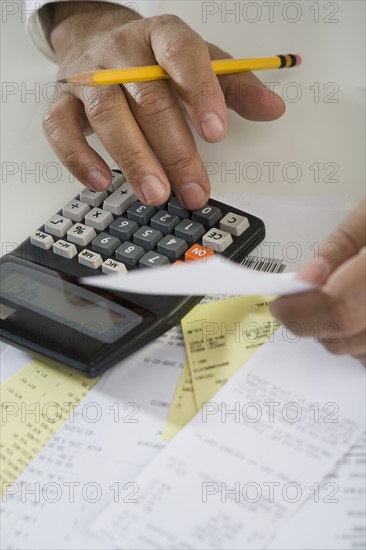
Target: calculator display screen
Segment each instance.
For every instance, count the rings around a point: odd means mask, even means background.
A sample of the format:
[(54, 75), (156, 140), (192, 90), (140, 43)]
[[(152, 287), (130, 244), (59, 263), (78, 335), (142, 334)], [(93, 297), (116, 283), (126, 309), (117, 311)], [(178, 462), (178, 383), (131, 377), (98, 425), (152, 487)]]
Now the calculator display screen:
[(48, 277), (42, 274), (23, 268), (19, 268), (2, 277), (1, 286), (1, 296), (16, 304), (20, 305), (63, 324), (68, 324), (71, 330), (76, 330), (88, 336), (107, 343), (112, 343), (141, 323), (144, 318), (132, 311), (101, 296), (76, 285), (55, 277)]

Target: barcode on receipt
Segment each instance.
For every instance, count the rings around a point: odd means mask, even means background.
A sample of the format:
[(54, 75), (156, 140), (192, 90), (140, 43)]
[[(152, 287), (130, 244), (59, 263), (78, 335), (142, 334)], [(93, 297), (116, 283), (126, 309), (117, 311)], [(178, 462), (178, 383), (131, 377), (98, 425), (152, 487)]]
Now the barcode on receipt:
[(281, 273), (285, 270), (286, 266), (280, 259), (268, 258), (261, 257), (255, 256), (248, 256), (242, 261), (241, 267), (249, 268), (249, 269), (266, 272), (277, 273)]

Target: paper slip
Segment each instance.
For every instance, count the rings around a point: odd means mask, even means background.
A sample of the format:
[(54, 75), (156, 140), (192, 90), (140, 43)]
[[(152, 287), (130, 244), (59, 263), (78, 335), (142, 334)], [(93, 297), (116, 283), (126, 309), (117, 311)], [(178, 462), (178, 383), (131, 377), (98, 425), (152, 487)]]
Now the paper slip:
[(164, 440), (169, 441), (188, 423), (199, 410), (196, 403), (192, 379), (188, 361), (184, 365), (183, 371), (180, 378), (172, 401), (161, 437)]
[(0, 496), (7, 490), (10, 483), (14, 482), (56, 432), (60, 429), (73, 410), (86, 395), (96, 382), (76, 373), (60, 369), (37, 360), (32, 362), (17, 372), (0, 385), (1, 404), (0, 415), (1, 438), (0, 445)]
[(202, 305), (195, 308), (182, 319), (182, 327), (194, 390), (195, 400), (199, 409), (215, 395), (219, 390), (237, 371), (274, 333), (280, 325), (271, 315), (269, 309), (271, 297), (242, 297), (225, 300), (211, 304)]
[(332, 548), (332, 550), (357, 549), (366, 549), (366, 432), (360, 439), (340, 461), (337, 469), (327, 476), (322, 487), (314, 487), (314, 498), (309, 500), (283, 527), (270, 543), (267, 550), (315, 550)]
[(203, 403), (209, 401), (217, 392), (278, 328), (279, 324), (272, 316), (269, 310), (271, 297), (238, 297), (211, 303), (199, 305), (186, 315), (181, 322), (188, 361), (185, 366), (170, 408), (162, 438), (169, 440), (194, 416), (201, 407)]
[(266, 343), (254, 356), (218, 393), (212, 401), (174, 439), (137, 480), (140, 489), (139, 502), (132, 506), (121, 502), (106, 509), (90, 529), (113, 548), (136, 549), (248, 549), (261, 549), (297, 509), (310, 498), (314, 498), (314, 485), (324, 489), (324, 478), (335, 466), (337, 462), (361, 436), (364, 430), (364, 393), (365, 371), (361, 364), (349, 357), (336, 357), (327, 352), (320, 344), (305, 338), (290, 340), (286, 332), (279, 329), (273, 342)]
[(313, 285), (294, 279), (294, 273), (287, 273), (277, 274), (257, 272), (242, 268), (237, 264), (221, 257), (215, 257), (211, 260), (190, 262), (173, 269), (169, 266), (132, 272), (123, 277), (119, 275), (85, 277), (80, 280), (84, 284), (112, 290), (163, 295), (190, 295), (203, 296), (207, 294), (232, 294), (252, 296), (268, 294), (281, 295), (303, 292), (312, 289)]

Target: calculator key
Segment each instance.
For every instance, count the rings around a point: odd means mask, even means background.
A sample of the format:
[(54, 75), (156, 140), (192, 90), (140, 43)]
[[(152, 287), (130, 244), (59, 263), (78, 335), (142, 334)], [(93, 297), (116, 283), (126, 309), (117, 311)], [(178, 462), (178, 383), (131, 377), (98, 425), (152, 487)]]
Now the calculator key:
[(113, 177), (112, 182), (110, 186), (107, 190), (108, 192), (112, 193), (118, 189), (122, 184), (126, 182), (125, 177), (121, 173), (114, 171), (112, 171), (112, 175)]
[(162, 240), (158, 242), (157, 248), (158, 252), (165, 255), (174, 260), (178, 259), (179, 257), (183, 255), (188, 248), (186, 241), (172, 235), (166, 235)]
[(174, 197), (169, 201), (168, 206), (168, 211), (180, 217), (181, 218), (185, 218), (189, 217), (190, 213), (190, 212), (183, 207), (179, 202), (177, 198)]
[(130, 207), (127, 211), (127, 218), (138, 223), (141, 225), (146, 225), (149, 221), (151, 217), (155, 214), (155, 208), (143, 204), (139, 201), (138, 201)]
[(62, 210), (62, 215), (74, 221), (75, 222), (79, 222), (83, 220), (83, 219), (90, 210), (90, 207), (86, 204), (77, 200), (73, 200), (68, 203)]
[(133, 235), (139, 228), (138, 224), (135, 222), (123, 217), (120, 217), (112, 223), (109, 228), (110, 233), (118, 238), (123, 241), (131, 240)]
[(165, 235), (172, 233), (175, 227), (181, 221), (177, 216), (170, 213), (164, 210), (161, 210), (152, 217), (150, 221), (151, 226), (156, 229), (160, 231)]
[(80, 194), (80, 201), (85, 203), (93, 207), (99, 207), (108, 196), (108, 194), (106, 191), (102, 191), (98, 192), (91, 190), (85, 188)]
[(162, 238), (163, 236), (161, 232), (148, 226), (142, 226), (139, 230), (134, 233), (133, 238), (134, 243), (145, 248), (145, 249), (152, 250)]
[(80, 264), (84, 265), (93, 269), (97, 269), (102, 265), (103, 261), (100, 255), (96, 253), (90, 251), (86, 249), (83, 250), (83, 251), (78, 254), (78, 260)]
[(45, 223), (44, 227), (44, 231), (56, 237), (64, 237), (69, 229), (71, 228), (73, 224), (71, 220), (56, 214)]
[(196, 261), (201, 260), (205, 261), (208, 257), (212, 256), (216, 253), (211, 249), (207, 248), (197, 244), (194, 244), (185, 254), (185, 261)]
[(210, 205), (206, 205), (206, 206), (199, 210), (192, 213), (192, 219), (197, 222), (209, 227), (211, 227), (222, 218), (222, 214), (219, 208)]
[(123, 183), (120, 187), (109, 196), (104, 202), (104, 209), (116, 215), (120, 215), (124, 213), (137, 199), (131, 188), (127, 183)]
[(250, 226), (248, 219), (235, 213), (229, 212), (225, 217), (221, 219), (220, 224), (220, 229), (226, 231), (232, 235), (239, 236), (243, 234)]
[(114, 252), (121, 244), (119, 239), (106, 233), (100, 233), (92, 242), (92, 247), (93, 251), (106, 256), (112, 256)]
[(57, 255), (61, 256), (67, 259), (71, 259), (77, 254), (77, 250), (75, 245), (68, 242), (60, 239), (53, 245), (53, 252)]
[(39, 231), (34, 232), (30, 237), (31, 244), (37, 247), (43, 249), (48, 250), (53, 247), (54, 241), (54, 240), (51, 235), (49, 235), (38, 230)]
[(227, 232), (220, 230), (216, 228), (211, 228), (202, 238), (202, 243), (204, 247), (210, 248), (216, 251), (221, 253), (225, 251), (233, 242), (232, 236)]
[(75, 224), (67, 233), (67, 238), (70, 242), (80, 246), (85, 246), (91, 242), (96, 236), (96, 233), (94, 229), (86, 226), (82, 224)]
[(190, 244), (196, 243), (205, 232), (205, 229), (202, 224), (193, 221), (189, 219), (186, 219), (181, 222), (175, 227), (175, 235), (185, 240)]
[(167, 257), (158, 253), (154, 251), (150, 251), (144, 255), (140, 261), (140, 267), (159, 267), (165, 265), (170, 265), (170, 263)]
[(111, 258), (109, 258), (103, 262), (102, 267), (102, 272), (106, 274), (118, 274), (123, 275), (127, 273), (128, 273), (126, 266), (124, 264), (117, 261)]
[(102, 231), (106, 229), (114, 220), (113, 216), (110, 212), (106, 212), (106, 211), (99, 208), (93, 208), (85, 217), (85, 224), (88, 226), (93, 227), (98, 230)]
[(145, 250), (141, 247), (131, 243), (132, 242), (125, 242), (116, 250), (115, 255), (118, 260), (130, 267), (136, 266), (141, 258), (145, 255)]

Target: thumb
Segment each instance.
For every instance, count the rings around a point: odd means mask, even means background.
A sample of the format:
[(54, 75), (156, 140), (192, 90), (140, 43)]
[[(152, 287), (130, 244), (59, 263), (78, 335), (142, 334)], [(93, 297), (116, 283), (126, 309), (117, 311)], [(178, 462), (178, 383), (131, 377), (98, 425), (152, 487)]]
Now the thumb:
[(356, 255), (366, 243), (366, 233), (365, 229), (366, 217), (366, 202), (365, 198), (359, 205), (323, 243), (320, 250), (319, 254), (312, 263), (307, 264), (298, 273), (296, 278), (319, 285), (322, 285), (337, 268), (347, 260)]
[[(218, 79), (225, 98), (227, 107), (238, 113), (241, 117), (254, 121), (269, 121), (276, 120), (284, 114), (286, 107), (284, 101), (272, 90), (268, 88), (251, 72), (242, 72), (233, 74), (219, 75)], [(232, 58), (232, 56), (215, 45), (210, 43), (206, 43), (208, 47), (210, 56), (212, 60)]]

